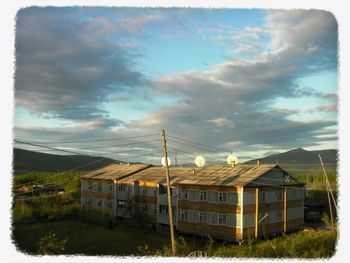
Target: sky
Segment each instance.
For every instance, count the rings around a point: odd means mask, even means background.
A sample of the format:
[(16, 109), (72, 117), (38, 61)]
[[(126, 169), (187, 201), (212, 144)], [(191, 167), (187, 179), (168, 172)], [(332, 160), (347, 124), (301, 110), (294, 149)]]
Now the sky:
[[(148, 8), (35, 7), (18, 10), (16, 22), (15, 51), (16, 62), (14, 99), (15, 103), (14, 134), (15, 140), (91, 155), (109, 156), (114, 159), (158, 163), (162, 153), (160, 131), (165, 128), (171, 159), (176, 148), (180, 164), (193, 162), (195, 156), (201, 154), (210, 162), (224, 162), (228, 154), (233, 152), (243, 161), (300, 147), (308, 150), (337, 149), (338, 31), (337, 22), (331, 13), (319, 10), (199, 9), (173, 8), (164, 9)], [(15, 147), (53, 153), (68, 154), (63, 152), (16, 143)]]

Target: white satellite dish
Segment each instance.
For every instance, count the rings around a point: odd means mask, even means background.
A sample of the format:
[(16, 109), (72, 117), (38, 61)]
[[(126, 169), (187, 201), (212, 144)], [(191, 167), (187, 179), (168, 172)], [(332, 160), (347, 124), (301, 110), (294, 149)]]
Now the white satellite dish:
[(195, 163), (197, 167), (201, 167), (205, 166), (206, 161), (204, 157), (200, 155), (198, 156), (196, 156), (195, 161)]
[[(161, 162), (164, 167), (166, 166), (165, 159), (165, 157), (162, 157)], [(169, 157), (167, 157), (168, 162), (168, 166), (172, 165), (171, 164), (171, 161)]]
[(227, 158), (227, 162), (229, 165), (236, 166), (234, 165), (238, 164), (238, 157), (234, 154), (230, 154)]

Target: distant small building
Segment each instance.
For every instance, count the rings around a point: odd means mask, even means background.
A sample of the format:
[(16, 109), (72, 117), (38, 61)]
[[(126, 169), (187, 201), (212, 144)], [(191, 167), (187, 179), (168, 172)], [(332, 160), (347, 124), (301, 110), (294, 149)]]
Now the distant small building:
[(41, 195), (47, 195), (58, 194), (62, 194), (65, 192), (65, 188), (61, 185), (59, 184), (49, 183), (47, 184), (42, 184), (34, 185), (33, 184), (31, 193), (33, 193), (38, 196)]
[[(213, 237), (226, 240), (239, 241), (243, 239), (264, 237), (295, 230), (304, 225), (304, 184), (298, 181), (275, 164), (263, 164), (259, 165), (247, 164), (240, 164), (233, 167), (226, 165), (218, 164), (195, 169), (186, 167), (170, 167), (170, 185), (172, 193), (173, 221), (177, 232)], [(115, 220), (141, 219), (143, 223), (156, 229), (168, 228), (169, 224), (165, 172), (163, 167), (140, 164), (114, 164), (85, 175), (81, 179), (81, 205), (95, 208), (101, 214)]]

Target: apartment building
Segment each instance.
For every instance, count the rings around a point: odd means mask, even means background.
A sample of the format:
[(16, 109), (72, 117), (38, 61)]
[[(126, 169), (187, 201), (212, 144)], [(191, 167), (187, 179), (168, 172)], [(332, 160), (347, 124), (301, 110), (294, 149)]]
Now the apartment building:
[[(247, 164), (241, 164), (234, 166), (218, 164), (200, 168), (170, 167), (170, 183), (172, 202), (174, 228), (181, 233), (188, 233), (203, 236), (209, 235), (219, 239), (239, 241), (243, 239), (264, 237), (284, 232), (294, 231), (304, 224), (304, 185), (287, 173), (276, 164), (263, 164), (259, 165)], [(82, 189), (81, 202), (82, 206), (94, 207), (100, 213), (114, 220), (129, 220), (135, 218), (141, 219), (145, 225), (157, 229), (167, 228), (169, 224), (167, 193), (165, 171), (163, 167), (140, 164), (114, 164), (82, 177)]]

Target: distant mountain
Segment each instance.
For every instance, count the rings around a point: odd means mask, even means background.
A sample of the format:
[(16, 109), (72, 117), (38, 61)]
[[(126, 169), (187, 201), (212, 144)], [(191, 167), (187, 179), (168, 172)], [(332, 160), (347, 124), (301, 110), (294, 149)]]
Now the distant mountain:
[(102, 160), (101, 161), (102, 157), (93, 157), (81, 155), (62, 155), (50, 154), (14, 148), (13, 151), (13, 164), (14, 172), (17, 173), (32, 171), (58, 171), (69, 170), (81, 167), (76, 170), (93, 170), (107, 165), (116, 161), (108, 158)]
[(301, 164), (299, 165), (306, 164), (304, 165), (313, 164), (319, 164), (320, 162), (318, 155), (320, 154), (322, 158), (324, 163), (330, 163), (334, 164), (337, 163), (337, 150), (333, 149), (326, 150), (312, 151), (308, 151), (301, 148), (297, 148), (283, 153), (275, 154), (267, 156), (262, 158), (251, 160), (245, 163), (256, 163), (258, 159), (262, 163), (276, 163), (288, 165), (289, 164)]

